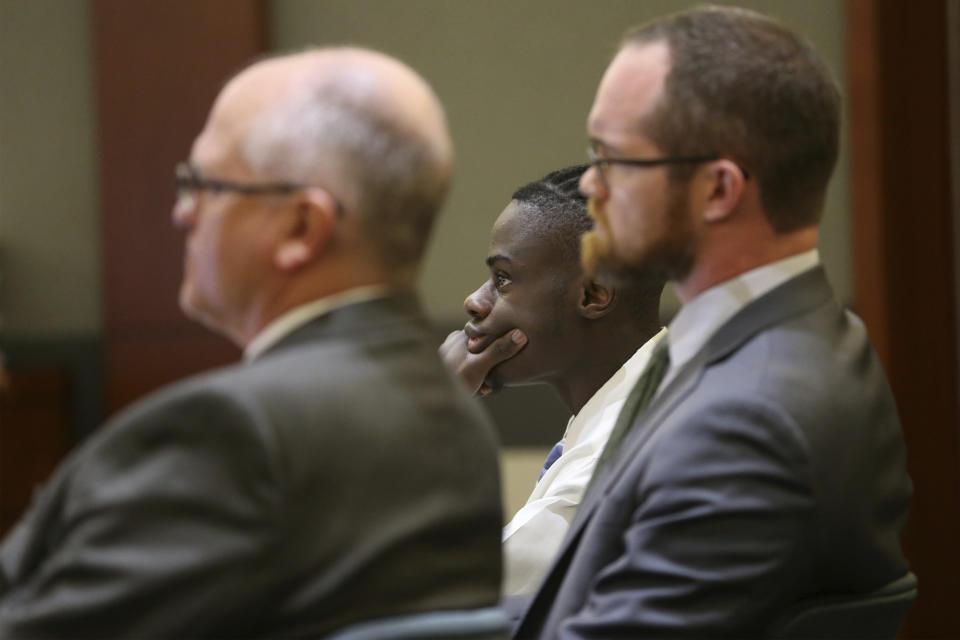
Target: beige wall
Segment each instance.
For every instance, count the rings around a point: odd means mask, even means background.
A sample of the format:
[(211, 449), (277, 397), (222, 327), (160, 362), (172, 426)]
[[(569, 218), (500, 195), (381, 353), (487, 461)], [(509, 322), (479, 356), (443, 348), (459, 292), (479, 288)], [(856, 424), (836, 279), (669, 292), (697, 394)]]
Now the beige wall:
[[(484, 260), (491, 225), (516, 187), (555, 168), (584, 161), (586, 143), (585, 122), (599, 79), (625, 29), (646, 19), (700, 2), (607, 0), (601, 3), (578, 0), (405, 0), (401, 3), (378, 0), (274, 0), (270, 3), (271, 41), (275, 49), (286, 50), (317, 44), (356, 44), (383, 50), (408, 62), (428, 79), (446, 105), (458, 156), (454, 190), (436, 229), (420, 281), (427, 309), (439, 323), (462, 322), (462, 299), (487, 276)], [(845, 77), (843, 35), (843, 3), (832, 0), (778, 1), (737, 3), (769, 13), (800, 30), (810, 38), (842, 81)], [(821, 242), (822, 255), (841, 299), (850, 300), (850, 279), (847, 164), (845, 148), (828, 197)], [(509, 519), (527, 498), (549, 445), (542, 447), (507, 447), (501, 455), (505, 519)], [(557, 439), (562, 435), (563, 421), (557, 418), (556, 433), (544, 438)], [(500, 415), (501, 429), (510, 429), (510, 418)], [(665, 312), (676, 304), (671, 295), (665, 302)], [(547, 407), (536, 403), (538, 416)], [(514, 394), (529, 393), (525, 389), (508, 392)]]
[(552, 447), (513, 447), (502, 450), (500, 460), (504, 521), (508, 522), (513, 516), (525, 503), (531, 492), (548, 453)]
[[(574, 0), (402, 0), (274, 0), (267, 5), (273, 46), (280, 51), (315, 44), (353, 43), (380, 49), (404, 59), (427, 77), (446, 104), (458, 154), (455, 188), (435, 233), (420, 282), (429, 313), (440, 323), (459, 323), (463, 297), (487, 276), (483, 265), (489, 229), (514, 188), (557, 167), (584, 161), (584, 122), (599, 79), (624, 29), (645, 19), (696, 3), (676, 0), (607, 0), (597, 3)], [(4, 340), (96, 334), (100, 327), (99, 223), (89, 18), (84, 0), (0, 0), (0, 315)], [(843, 4), (834, 0), (772, 0), (739, 3), (777, 16), (809, 36), (840, 78), (844, 80)], [(842, 299), (850, 300), (847, 164), (845, 149), (829, 196), (821, 243), (825, 262)], [(505, 450), (503, 462), (508, 517), (526, 497), (547, 448)]]
[[(454, 190), (435, 233), (420, 282), (428, 310), (440, 323), (460, 322), (462, 298), (486, 276), (483, 263), (490, 226), (515, 187), (554, 168), (584, 160), (584, 121), (600, 76), (624, 28), (650, 17), (696, 3), (676, 0), (607, 0), (601, 4), (570, 0), (403, 0), (274, 0), (268, 4), (272, 43), (279, 51), (313, 44), (354, 43), (385, 50), (409, 62), (428, 78), (446, 103), (459, 156)], [(99, 331), (99, 231), (97, 217), (96, 148), (87, 4), (81, 0), (0, 0), (0, 314), (4, 339), (89, 334)], [(832, 0), (740, 2), (777, 16), (809, 36), (841, 79), (845, 77), (843, 46), (843, 4)], [(822, 238), (823, 257), (842, 300), (851, 298), (846, 150), (830, 191)]]
[(100, 325), (99, 237), (91, 55), (86, 1), (78, 0), (0, 0), (0, 275), (0, 334), (6, 339), (73, 336), (98, 332)]
[[(441, 322), (461, 321), (463, 298), (486, 277), (485, 258), (490, 227), (516, 187), (555, 168), (585, 161), (585, 120), (600, 77), (624, 29), (651, 17), (701, 3), (675, 0), (606, 0), (602, 3), (579, 0), (405, 0), (401, 3), (378, 0), (271, 0), (270, 5), (271, 41), (281, 51), (316, 44), (356, 44), (377, 48), (400, 57), (426, 76), (447, 106), (458, 156), (455, 187), (433, 238), (420, 283), (429, 312)], [(832, 0), (774, 0), (736, 3), (775, 15), (808, 36), (841, 79), (845, 78), (843, 36), (843, 3)], [(821, 250), (840, 299), (850, 300), (847, 168), (845, 150), (829, 196)]]

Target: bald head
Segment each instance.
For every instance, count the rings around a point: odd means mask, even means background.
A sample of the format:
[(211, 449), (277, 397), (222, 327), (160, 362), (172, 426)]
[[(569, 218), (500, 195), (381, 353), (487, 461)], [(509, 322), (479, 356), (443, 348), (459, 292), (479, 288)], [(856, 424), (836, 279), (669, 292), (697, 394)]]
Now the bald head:
[(342, 206), (348, 223), (360, 225), (385, 267), (409, 277), (416, 271), (434, 218), (446, 194), (451, 176), (452, 146), (441, 104), (426, 82), (406, 65), (381, 53), (354, 47), (311, 50), (257, 62), (230, 81), (215, 104), (208, 127), (231, 127), (236, 130), (224, 132), (238, 147), (230, 151), (246, 165), (245, 169), (258, 179), (317, 185), (328, 189)]

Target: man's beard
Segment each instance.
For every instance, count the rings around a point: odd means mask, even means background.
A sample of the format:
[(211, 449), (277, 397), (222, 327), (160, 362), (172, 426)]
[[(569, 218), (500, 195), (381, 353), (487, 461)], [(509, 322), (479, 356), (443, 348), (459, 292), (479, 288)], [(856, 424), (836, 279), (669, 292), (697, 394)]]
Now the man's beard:
[[(672, 188), (667, 201), (666, 219), (668, 226), (667, 232), (644, 249), (643, 254), (631, 258), (629, 264), (616, 256), (609, 224), (604, 211), (593, 197), (587, 201), (588, 213), (594, 221), (595, 228), (581, 237), (581, 262), (585, 272), (592, 277), (619, 286), (636, 286), (655, 280), (667, 280), (682, 281), (690, 273), (696, 256), (696, 243), (692, 228), (688, 220), (688, 203), (686, 191), (678, 187)], [(602, 227), (604, 232), (600, 233), (596, 227)]]
[[(589, 198), (587, 202), (588, 213), (594, 222), (594, 228), (584, 233), (581, 238), (581, 264), (586, 274), (594, 278), (618, 281), (620, 278), (610, 277), (622, 267), (615, 260), (610, 235), (609, 226), (604, 213), (594, 198)], [(603, 227), (605, 231), (602, 235), (596, 228)]]

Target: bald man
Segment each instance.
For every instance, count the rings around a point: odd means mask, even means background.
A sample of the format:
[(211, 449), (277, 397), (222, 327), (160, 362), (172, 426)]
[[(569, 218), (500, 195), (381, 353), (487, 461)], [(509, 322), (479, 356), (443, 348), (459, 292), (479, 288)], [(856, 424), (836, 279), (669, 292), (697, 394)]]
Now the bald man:
[(411, 288), (434, 216), (447, 193), (453, 153), (441, 106), (432, 91), (411, 69), (384, 55), (359, 49), (327, 49), (262, 61), (239, 74), (222, 91), (186, 162), (177, 167), (178, 195), (172, 217), (187, 239), (180, 303), (187, 315), (224, 334), (244, 349), (244, 363), (170, 385), (121, 413), (63, 464), (0, 549), (0, 634), (1, 638), (317, 637), (359, 620), (435, 610), (471, 609), (495, 603), (500, 581), (500, 508), (495, 443), (491, 428), (467, 394), (445, 371)]

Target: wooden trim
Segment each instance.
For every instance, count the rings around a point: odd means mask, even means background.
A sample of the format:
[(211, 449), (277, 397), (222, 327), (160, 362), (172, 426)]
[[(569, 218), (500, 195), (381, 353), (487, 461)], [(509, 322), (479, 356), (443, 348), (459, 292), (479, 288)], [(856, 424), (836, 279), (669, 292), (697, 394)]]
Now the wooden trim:
[(187, 157), (193, 139), (202, 127), (210, 107), (224, 80), (266, 49), (265, 11), (260, 0), (205, 0), (201, 2), (158, 2), (150, 0), (91, 0), (97, 82), (102, 231), (103, 235), (103, 304), (107, 407), (111, 412), (158, 386), (193, 372), (237, 359), (237, 349), (221, 338), (192, 325), (177, 309), (177, 295), (182, 267), (183, 237), (171, 225), (169, 212), (173, 201), (172, 174), (174, 165)]
[(886, 368), (901, 416), (915, 493), (902, 545), (919, 579), (919, 596), (903, 627), (903, 637), (960, 637), (960, 610), (956, 605), (960, 584), (960, 430), (958, 423), (957, 319), (954, 233), (950, 201), (948, 82), (946, 1), (907, 3), (896, 0), (846, 0), (853, 225), (854, 306), (864, 320)]
[(0, 388), (0, 453), (0, 527), (0, 539), (15, 524), (30, 501), (37, 486), (47, 479), (68, 450), (70, 442), (68, 422), (69, 386), (67, 374), (55, 369), (25, 369), (11, 368), (5, 385)]
[(871, 330), (872, 341), (883, 362), (889, 367), (890, 355), (888, 316), (882, 311), (889, 305), (885, 283), (888, 279), (887, 265), (879, 253), (886, 244), (886, 230), (880, 215), (882, 209), (881, 194), (875, 186), (881, 184), (883, 168), (879, 149), (882, 137), (882, 122), (880, 91), (880, 74), (877, 57), (877, 7), (873, 1), (859, 2), (854, 0), (847, 3), (848, 75), (848, 131), (851, 153), (851, 183), (854, 281), (854, 305)]
[[(960, 283), (960, 0), (945, 0), (947, 8), (946, 30), (948, 42), (949, 111), (950, 133), (950, 154), (951, 173), (954, 264), (954, 283)], [(960, 295), (955, 295), (956, 341), (958, 352), (960, 352)], [(960, 377), (958, 375), (957, 398), (960, 399)]]

